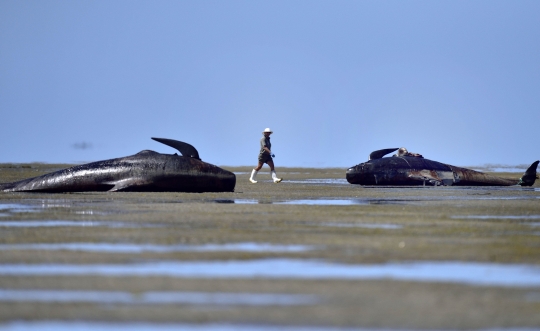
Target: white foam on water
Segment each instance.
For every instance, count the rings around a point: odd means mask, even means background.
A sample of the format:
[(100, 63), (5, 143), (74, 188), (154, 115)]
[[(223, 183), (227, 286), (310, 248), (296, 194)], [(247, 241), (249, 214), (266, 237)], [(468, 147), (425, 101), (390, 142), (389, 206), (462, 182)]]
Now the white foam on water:
[(133, 277), (162, 276), (184, 278), (218, 278), (233, 279), (258, 278), (281, 279), (330, 279), (353, 280), (385, 280), (456, 283), (481, 286), (524, 287), (540, 287), (540, 265), (461, 262), (422, 262), (371, 264), (346, 264), (317, 260), (283, 259), (232, 260), (222, 261), (188, 261), (184, 262), (172, 261), (150, 262), (127, 264), (0, 264), (0, 275), (9, 276), (54, 276), (58, 275), (85, 276), (91, 275)]

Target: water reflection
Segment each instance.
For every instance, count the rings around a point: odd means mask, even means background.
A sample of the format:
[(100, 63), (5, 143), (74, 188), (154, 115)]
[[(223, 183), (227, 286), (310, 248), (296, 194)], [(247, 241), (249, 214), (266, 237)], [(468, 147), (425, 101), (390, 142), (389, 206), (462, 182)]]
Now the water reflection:
[(36, 207), (32, 205), (18, 204), (0, 204), (0, 211), (5, 212), (11, 213), (30, 212), (34, 212)]
[(232, 306), (230, 305), (255, 306), (279, 305), (283, 306), (298, 305), (308, 305), (315, 304), (320, 301), (316, 295), (292, 294), (274, 293), (270, 294), (266, 293), (247, 293), (195, 292), (182, 292), (176, 291), (158, 292), (154, 291), (139, 293), (134, 293), (118, 291), (94, 291), (72, 290), (22, 290), (0, 289), (0, 302), (51, 302), (62, 303), (81, 302), (115, 304), (177, 304), (200, 305), (221, 305)]
[(313, 223), (309, 225), (313, 225), (320, 226), (335, 227), (358, 228), (381, 229), (402, 229), (403, 227), (404, 226), (395, 224), (373, 223), (352, 223), (327, 222), (323, 223)]
[[(381, 331), (381, 329), (361, 329), (357, 328), (321, 327), (308, 326), (264, 325), (239, 324), (217, 323), (200, 324), (172, 323), (132, 322), (97, 322), (45, 321), (17, 321), (4, 324), (0, 324), (0, 331), (93, 331), (97, 330), (104, 331), (331, 331)], [(534, 331), (534, 329), (524, 329), (522, 328), (515, 331)], [(487, 331), (497, 331), (497, 329), (484, 330)], [(384, 331), (393, 331), (390, 329), (384, 329)], [(512, 331), (512, 329), (503, 329), (506, 331)], [(408, 331), (403, 329), (399, 329), (399, 331)]]
[(147, 224), (124, 222), (117, 222), (95, 221), (81, 221), (59, 220), (22, 220), (18, 221), (0, 221), (0, 227), (98, 227), (121, 228), (141, 228), (162, 227), (162, 225)]
[(184, 278), (238, 278), (303, 279), (338, 279), (347, 280), (370, 279), (383, 279), (405, 281), (457, 283), (482, 286), (525, 287), (540, 287), (540, 265), (461, 262), (420, 262), (353, 265), (314, 260), (278, 259), (258, 259), (256, 260), (243, 260), (178, 262), (174, 261), (150, 262), (127, 264), (0, 264), (0, 275), (19, 276), (54, 276), (58, 275), (83, 276), (91, 275), (133, 277), (162, 276)]
[[(331, 198), (286, 200), (278, 201), (273, 200), (241, 199), (217, 199), (212, 201), (218, 203), (243, 204), (274, 204), (297, 205), (339, 205), (343, 206), (348, 205), (376, 205), (399, 204), (414, 205), (426, 202), (464, 200), (470, 201), (473, 200), (521, 200), (540, 199), (539, 197), (525, 195), (521, 196), (505, 196), (491, 195), (491, 193), (474, 192), (469, 193), (465, 196), (460, 195), (450, 196), (434, 196), (420, 195), (404, 197), (400, 197), (372, 198)], [(430, 188), (434, 190), (439, 188)], [(417, 189), (415, 188), (407, 188), (410, 189)]]
[(540, 215), (454, 215), (450, 218), (457, 219), (477, 219), (488, 220), (492, 219), (497, 220), (521, 220), (540, 219)]
[(401, 204), (406, 202), (392, 199), (349, 199), (302, 199), (296, 200), (274, 201), (265, 200), (245, 199), (218, 200), (214, 200), (215, 202), (220, 203), (250, 204), (272, 204), (295, 205), (357, 205), (390, 204)]
[(349, 185), (349, 184), (345, 178), (334, 179), (334, 178), (330, 179), (326, 178), (327, 179), (314, 179), (294, 180), (287, 180), (286, 182), (290, 183), (301, 184), (337, 184), (342, 185), (346, 184)]
[(51, 243), (29, 244), (0, 244), (0, 250), (45, 250), (52, 251), (57, 250), (78, 251), (108, 253), (130, 253), (130, 254), (147, 252), (158, 253), (181, 252), (229, 252), (233, 251), (259, 253), (295, 253), (308, 251), (315, 248), (311, 246), (297, 245), (279, 245), (264, 243), (245, 242), (245, 243), (212, 244), (198, 245), (167, 245), (145, 244), (121, 243)]
[(303, 199), (301, 200), (292, 200), (279, 202), (275, 202), (275, 204), (288, 204), (299, 205), (297, 204), (304, 205), (366, 205), (370, 203), (366, 200), (352, 199)]

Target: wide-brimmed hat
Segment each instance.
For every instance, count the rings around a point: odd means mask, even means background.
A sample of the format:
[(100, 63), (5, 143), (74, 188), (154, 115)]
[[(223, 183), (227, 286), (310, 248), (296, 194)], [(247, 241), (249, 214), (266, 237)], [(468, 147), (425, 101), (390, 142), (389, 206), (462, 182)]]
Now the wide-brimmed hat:
[(264, 133), (273, 133), (273, 132), (270, 128), (266, 128), (263, 132)]

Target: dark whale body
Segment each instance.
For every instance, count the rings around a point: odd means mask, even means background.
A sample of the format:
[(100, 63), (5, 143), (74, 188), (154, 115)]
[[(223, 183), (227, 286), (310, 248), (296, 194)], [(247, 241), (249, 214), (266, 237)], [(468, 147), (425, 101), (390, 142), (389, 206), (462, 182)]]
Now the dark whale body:
[(469, 186), (511, 186), (515, 185), (526, 186), (532, 186), (537, 178), (536, 169), (540, 161), (535, 161), (527, 170), (519, 180), (502, 178), (473, 170), (454, 166), (423, 158), (424, 157), (404, 156), (383, 157), (383, 156), (396, 150), (397, 149), (386, 149), (373, 152), (370, 156), (370, 160), (347, 169), (346, 176), (347, 181), (352, 184), (369, 185), (384, 185), (397, 186), (401, 185), (408, 186), (424, 185)]
[(144, 150), (134, 155), (125, 157), (95, 162), (72, 167), (37, 177), (27, 179), (12, 183), (0, 184), (0, 190), (6, 192), (28, 191), (47, 192), (117, 191), (148, 192), (233, 192), (237, 177), (231, 172), (200, 160), (198, 153), (193, 146), (179, 141), (159, 138), (151, 138), (155, 140), (176, 148), (185, 156), (158, 153), (150, 150)]

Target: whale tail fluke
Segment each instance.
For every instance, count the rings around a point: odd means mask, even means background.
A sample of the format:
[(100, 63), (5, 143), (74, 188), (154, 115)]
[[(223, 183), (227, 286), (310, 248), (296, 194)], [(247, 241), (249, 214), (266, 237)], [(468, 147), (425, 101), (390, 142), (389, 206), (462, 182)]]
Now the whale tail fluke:
[(184, 156), (194, 158), (200, 160), (200, 158), (197, 150), (191, 145), (187, 143), (175, 140), (163, 138), (158, 138), (152, 137), (151, 139), (167, 145), (176, 149)]
[(519, 179), (518, 185), (523, 186), (530, 186), (534, 185), (535, 181), (535, 180), (539, 178), (537, 174), (537, 167), (540, 161), (536, 161), (532, 163), (532, 164), (526, 171), (523, 176)]

